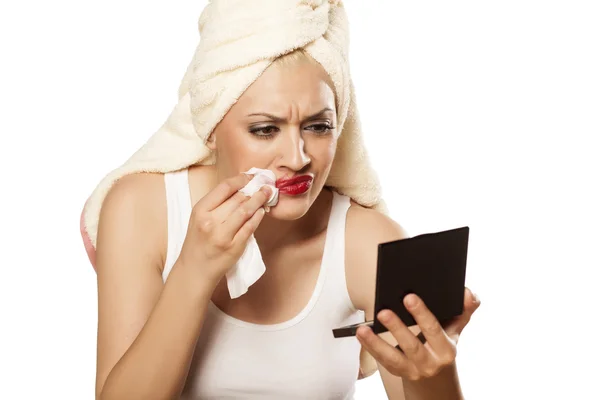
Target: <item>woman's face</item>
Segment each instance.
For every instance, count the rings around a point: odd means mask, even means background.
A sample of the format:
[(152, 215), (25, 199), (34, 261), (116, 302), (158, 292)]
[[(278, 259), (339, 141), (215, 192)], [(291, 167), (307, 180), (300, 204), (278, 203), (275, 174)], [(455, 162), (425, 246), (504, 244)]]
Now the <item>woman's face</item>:
[[(336, 137), (337, 121), (334, 93), (327, 74), (321, 66), (308, 60), (301, 59), (289, 65), (272, 65), (249, 87), (214, 130), (208, 145), (216, 154), (216, 164), (219, 180), (238, 174), (254, 167), (274, 171), (280, 191), (278, 204), (270, 209), (270, 217), (283, 220), (293, 220), (302, 217), (308, 210), (323, 188), (333, 162), (337, 141)], [(296, 183), (284, 181), (291, 178), (301, 178)]]

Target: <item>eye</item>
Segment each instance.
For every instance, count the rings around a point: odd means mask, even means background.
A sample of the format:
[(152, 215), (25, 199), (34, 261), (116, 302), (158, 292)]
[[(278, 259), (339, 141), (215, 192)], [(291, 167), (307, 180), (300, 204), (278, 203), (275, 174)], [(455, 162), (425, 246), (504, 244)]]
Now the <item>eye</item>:
[(277, 133), (279, 129), (275, 126), (272, 125), (268, 126), (264, 126), (252, 128), (250, 129), (250, 133), (262, 139), (267, 139), (271, 137), (276, 133)]
[(308, 126), (307, 129), (311, 130), (316, 133), (321, 134), (326, 134), (336, 128), (327, 123), (318, 123), (320, 124), (316, 124)]

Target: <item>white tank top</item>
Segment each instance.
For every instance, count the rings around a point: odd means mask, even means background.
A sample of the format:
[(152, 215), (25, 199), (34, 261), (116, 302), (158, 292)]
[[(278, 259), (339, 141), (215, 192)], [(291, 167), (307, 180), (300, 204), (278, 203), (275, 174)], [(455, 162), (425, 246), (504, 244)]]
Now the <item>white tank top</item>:
[[(346, 214), (350, 204), (350, 199), (334, 192), (333, 202), (328, 224), (322, 261), (315, 289), (308, 303), (300, 313), (286, 322), (270, 325), (254, 324), (239, 320), (224, 313), (211, 301), (208, 308), (181, 399), (259, 399), (263, 400), (322, 399), (350, 400), (354, 398), (354, 389), (359, 369), (360, 344), (355, 337), (334, 339), (331, 329), (364, 321), (364, 314), (353, 306), (346, 287), (345, 266), (345, 236)], [(187, 169), (165, 174), (168, 215), (168, 246), (163, 278), (165, 282), (181, 249), (186, 233), (192, 207), (191, 203)]]

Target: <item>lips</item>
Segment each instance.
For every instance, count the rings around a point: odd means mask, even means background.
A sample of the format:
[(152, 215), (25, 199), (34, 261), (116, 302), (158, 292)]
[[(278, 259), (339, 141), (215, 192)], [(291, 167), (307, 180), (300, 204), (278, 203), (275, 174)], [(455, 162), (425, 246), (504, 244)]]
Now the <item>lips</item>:
[(309, 175), (302, 175), (286, 179), (281, 179), (277, 180), (276, 185), (280, 193), (284, 194), (293, 195), (299, 195), (307, 192), (311, 185), (313, 180), (313, 177)]
[(279, 189), (285, 188), (285, 187), (294, 185), (299, 183), (311, 181), (313, 180), (312, 176), (308, 175), (300, 175), (302, 176), (298, 176), (287, 179), (278, 179), (276, 182), (276, 187)]

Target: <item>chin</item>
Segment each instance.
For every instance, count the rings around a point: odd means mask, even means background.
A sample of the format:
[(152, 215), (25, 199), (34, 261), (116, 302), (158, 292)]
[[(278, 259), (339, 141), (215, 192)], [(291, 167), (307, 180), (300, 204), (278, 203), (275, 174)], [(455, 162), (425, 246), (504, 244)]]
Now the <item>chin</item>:
[(272, 207), (266, 216), (274, 219), (291, 221), (296, 220), (304, 216), (308, 211), (312, 203), (307, 196), (294, 197), (288, 196), (280, 196), (279, 201), (276, 206)]

